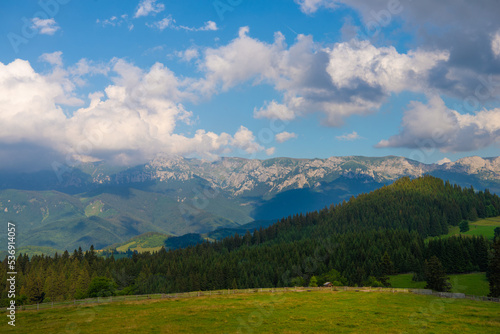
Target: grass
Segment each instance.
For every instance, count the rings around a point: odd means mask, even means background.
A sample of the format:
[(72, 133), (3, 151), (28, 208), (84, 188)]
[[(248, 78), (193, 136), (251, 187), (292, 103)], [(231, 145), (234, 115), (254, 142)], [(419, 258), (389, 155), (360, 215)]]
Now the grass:
[[(483, 296), (487, 296), (489, 293), (489, 285), (485, 273), (472, 273), (466, 274), (449, 275), (452, 286), (452, 292), (464, 293), (468, 295)], [(390, 281), (393, 288), (408, 288), (421, 289), (425, 288), (426, 282), (423, 281), (417, 282), (412, 281), (412, 274), (403, 274), (391, 276)]]
[(494, 236), (494, 230), (496, 227), (500, 227), (500, 217), (495, 217), (493, 218), (488, 218), (484, 219), (474, 222), (469, 223), (469, 230), (463, 234), (467, 235), (482, 235), (492, 240)]
[(103, 250), (111, 250), (115, 249), (119, 252), (126, 252), (130, 249), (132, 251), (136, 251), (140, 253), (149, 252), (154, 252), (158, 251), (164, 246), (167, 250), (173, 248), (186, 247), (192, 238), (196, 241), (201, 240), (201, 241), (205, 240), (204, 235), (199, 235), (195, 234), (194, 236), (188, 235), (177, 237), (167, 234), (155, 232), (148, 232), (134, 237), (123, 243), (117, 243), (104, 248)]
[(426, 282), (416, 282), (412, 280), (413, 273), (408, 273), (410, 274), (402, 274), (391, 276), (390, 277), (390, 282), (392, 287), (397, 288), (407, 288), (420, 289), (424, 289), (426, 284)]
[(0, 333), (61, 333), (66, 332), (93, 333), (419, 333), (500, 333), (500, 304), (496, 303), (454, 299), (448, 299), (403, 293), (363, 292), (345, 292), (317, 291), (313, 292), (265, 293), (217, 296), (181, 299), (148, 300), (133, 302), (124, 302), (38, 311), (23, 311), (17, 313), (16, 328), (7, 325), (5, 319), (0, 325)]
[(159, 251), (164, 244), (166, 239), (170, 238), (170, 235), (159, 233), (147, 233), (142, 235), (135, 237), (131, 239), (127, 242), (123, 244), (116, 246), (116, 250), (120, 252), (125, 252), (129, 249), (133, 251), (137, 250), (140, 253), (148, 251), (150, 252)]
[(445, 238), (462, 235), (465, 236), (483, 236), (487, 238), (492, 240), (494, 237), (494, 230), (496, 227), (500, 227), (500, 216), (496, 217), (483, 219), (473, 222), (469, 222), (469, 231), (465, 232), (460, 232), (459, 226), (449, 226), (449, 230), (448, 234), (443, 235), (435, 237), (430, 237), (426, 239), (426, 241), (437, 238)]

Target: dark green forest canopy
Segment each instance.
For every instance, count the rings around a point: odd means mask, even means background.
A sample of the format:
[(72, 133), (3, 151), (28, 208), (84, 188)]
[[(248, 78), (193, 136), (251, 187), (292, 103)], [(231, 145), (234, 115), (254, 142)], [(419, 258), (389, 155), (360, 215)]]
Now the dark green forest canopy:
[[(231, 236), (213, 243), (206, 242), (192, 247), (170, 251), (161, 250), (155, 253), (133, 254), (131, 258), (118, 259), (98, 257), (94, 250), (69, 252), (54, 257), (34, 256), (30, 259), (25, 255), (18, 258), (18, 290), (25, 299), (32, 302), (45, 298), (57, 300), (87, 297), (91, 280), (101, 280), (103, 276), (115, 285), (117, 293), (163, 293), (218, 289), (292, 286), (298, 282), (308, 283), (313, 275), (327, 279), (334, 269), (336, 279), (351, 285), (369, 284), (385, 273), (379, 272), (381, 259), (387, 251), (394, 266), (394, 273), (417, 271), (422, 272), (425, 260), (435, 255), (439, 258), (448, 274), (487, 270), (487, 255), (492, 243), (483, 237), (455, 237), (424, 242), (425, 237), (447, 234), (449, 225), (458, 225), (461, 220), (496, 216), (500, 211), (500, 198), (489, 192), (460, 187), (430, 176), (413, 179), (403, 178), (390, 185), (319, 211), (287, 217), (268, 227), (244, 234)], [(0, 267), (2, 301), (6, 302), (6, 285), (7, 261), (3, 260)]]

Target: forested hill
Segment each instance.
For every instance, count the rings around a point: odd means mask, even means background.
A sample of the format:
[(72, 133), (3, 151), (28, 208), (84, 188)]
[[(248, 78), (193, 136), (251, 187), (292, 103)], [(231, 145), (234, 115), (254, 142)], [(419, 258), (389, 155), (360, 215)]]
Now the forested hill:
[[(329, 281), (338, 284), (361, 285), (380, 284), (376, 281), (383, 276), (381, 262), (386, 251), (392, 264), (391, 273), (422, 271), (424, 261), (434, 255), (448, 259), (443, 262), (449, 272), (485, 271), (487, 267), (487, 255), (492, 243), (481, 237), (434, 240), (430, 245), (423, 242), (425, 237), (446, 233), (448, 225), (457, 225), (462, 219), (495, 216), (500, 212), (500, 198), (486, 191), (477, 192), (471, 188), (464, 189), (430, 176), (415, 179), (402, 178), (391, 185), (320, 211), (285, 218), (272, 225), (241, 236), (235, 235), (214, 243), (208, 243), (168, 252), (163, 249), (156, 253), (135, 254), (130, 258), (119, 259), (98, 257), (92, 248), (89, 252), (76, 251), (52, 258), (40, 256), (18, 258), (18, 288), (28, 301), (35, 302), (47, 297), (52, 300), (78, 298), (95, 295), (95, 283), (108, 282), (107, 288), (97, 293), (162, 293), (230, 288), (244, 288), (301, 285), (308, 284), (313, 275), (317, 277), (318, 283)], [(3, 260), (1, 268), (2, 300), (6, 300), (6, 281), (7, 261)]]
[[(344, 202), (319, 211), (281, 219), (278, 223), (256, 233), (252, 240), (267, 240), (277, 238), (290, 241), (296, 238), (320, 238), (335, 233), (356, 232), (365, 230), (382, 229), (400, 229), (410, 231), (416, 231), (421, 237), (434, 236), (448, 233), (448, 225), (456, 226), (463, 219), (474, 220), (478, 218), (493, 217), (500, 213), (500, 198), (486, 190), (477, 192), (472, 188), (462, 188), (431, 176), (425, 176), (412, 180), (407, 177), (401, 178), (391, 185), (385, 186), (368, 194), (363, 194)], [(299, 229), (300, 233), (294, 233)]]

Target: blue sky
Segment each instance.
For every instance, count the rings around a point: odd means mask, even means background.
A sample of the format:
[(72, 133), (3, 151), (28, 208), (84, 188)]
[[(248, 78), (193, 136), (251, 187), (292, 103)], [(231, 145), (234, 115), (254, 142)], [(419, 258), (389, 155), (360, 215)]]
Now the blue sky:
[(45, 0), (40, 1), (4, 0), (0, 5), (0, 168), (50, 168), (54, 163), (73, 164), (83, 161), (105, 160), (121, 164), (142, 163), (161, 153), (215, 159), (221, 155), (264, 159), (273, 157), (320, 158), (350, 155), (380, 156), (399, 155), (428, 163), (474, 155), (486, 157), (500, 155), (500, 24), (497, 19), (500, 8), (496, 1), (471, 2), (459, 0), (430, 1), (388, 0), (276, 0), (272, 1), (246, 0), (197, 1), (191, 0), (109, 0), (105, 1)]

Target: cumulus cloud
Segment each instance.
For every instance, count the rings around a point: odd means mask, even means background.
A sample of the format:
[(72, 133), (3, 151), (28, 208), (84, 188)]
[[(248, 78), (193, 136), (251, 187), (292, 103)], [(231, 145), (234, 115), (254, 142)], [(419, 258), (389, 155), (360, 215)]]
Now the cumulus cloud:
[(491, 46), (493, 53), (497, 58), (500, 57), (500, 31), (497, 31), (493, 36), (491, 43)]
[(231, 142), (232, 145), (244, 151), (249, 154), (253, 154), (263, 150), (264, 148), (256, 142), (256, 138), (250, 130), (243, 126), (242, 125), (238, 131), (235, 134)]
[(260, 108), (259, 110), (255, 109), (254, 112), (254, 118), (262, 118), (275, 119), (287, 121), (295, 119), (296, 116), (294, 111), (288, 108), (286, 105), (280, 104), (273, 100), (269, 104), (264, 107)]
[(370, 87), (380, 87), (383, 92), (400, 92), (404, 90), (423, 90), (427, 83), (429, 72), (438, 62), (447, 60), (449, 56), (448, 52), (438, 52), (410, 51), (406, 54), (401, 54), (393, 47), (376, 47), (367, 41), (359, 41), (353, 40), (348, 43), (340, 43), (335, 45), (329, 54), (330, 58), (327, 71), (336, 87), (341, 88), (357, 88), (360, 83), (366, 84)]
[(299, 4), (301, 11), (306, 14), (312, 14), (316, 12), (319, 8), (333, 8), (337, 7), (337, 5), (338, 1), (330, 0), (295, 0), (296, 3)]
[(200, 56), (200, 54), (197, 48), (193, 47), (182, 51), (176, 52), (176, 55), (184, 61), (186, 62), (190, 62), (194, 59), (198, 59)]
[(178, 30), (195, 31), (193, 32), (200, 31), (217, 31), (218, 29), (217, 24), (212, 21), (207, 21), (204, 26), (196, 28), (197, 27), (190, 27), (176, 24), (176, 20), (170, 15), (157, 22), (150, 23), (146, 23), (146, 27), (147, 26), (151, 28), (155, 28), (161, 31), (167, 28)]
[(338, 140), (345, 141), (353, 141), (361, 138), (356, 131), (351, 132), (353, 133), (345, 134), (340, 136), (336, 136), (337, 141)]
[(291, 133), (284, 131), (285, 132), (277, 133), (275, 137), (277, 142), (282, 143), (294, 138), (297, 138), (297, 136), (295, 133)]
[(133, 30), (134, 26), (130, 21), (129, 18), (128, 14), (123, 14), (118, 17), (119, 16), (113, 16), (107, 19), (102, 20), (97, 18), (96, 23), (101, 25), (104, 27), (110, 26), (115, 27), (119, 27), (123, 25), (127, 25), (129, 31)]
[(199, 30), (204, 31), (217, 31), (218, 29), (218, 27), (216, 23), (212, 21), (207, 21), (203, 27), (199, 28)]
[[(44, 152), (38, 156), (46, 158), (39, 161), (32, 161), (31, 166), (47, 164), (56, 161), (63, 164), (70, 164), (82, 161), (106, 160), (117, 163), (128, 164), (144, 162), (160, 153), (191, 155), (208, 158), (213, 158), (236, 149), (252, 154), (265, 149), (257, 143), (252, 131), (242, 126), (232, 135), (225, 133), (216, 133), (200, 129), (191, 137), (174, 132), (179, 122), (190, 124), (194, 115), (184, 107), (181, 102), (192, 99), (192, 94), (185, 90), (187, 83), (162, 64), (157, 63), (147, 70), (143, 70), (121, 59), (114, 59), (109, 64), (112, 83), (103, 90), (89, 95), (89, 103), (69, 115), (65, 112), (64, 105), (72, 102), (76, 85), (68, 84), (72, 77), (69, 69), (60, 68), (59, 53), (46, 55), (42, 57), (55, 65), (54, 71), (46, 74), (37, 73), (27, 61), (17, 60), (9, 64), (0, 63), (0, 121), (4, 130), (0, 133), (0, 156), (9, 156), (9, 161), (1, 164), (0, 169), (24, 163), (30, 152)], [(82, 62), (72, 68), (75, 73), (89, 73), (91, 66)]]
[(224, 92), (225, 91), (243, 82), (253, 79), (256, 83), (271, 77), (275, 76), (273, 68), (276, 53), (280, 50), (283, 37), (282, 35), (278, 36), (275, 44), (270, 45), (248, 37), (249, 27), (242, 27), (239, 31), (239, 37), (230, 42), (228, 45), (222, 46), (216, 49), (210, 48), (206, 49), (204, 53), (204, 59), (199, 68), (206, 73), (206, 80), (200, 82), (200, 90), (206, 93), (211, 94), (217, 92), (219, 84)]
[(176, 28), (190, 31), (216, 31), (219, 29), (216, 23), (212, 21), (208, 21), (206, 22), (205, 22), (204, 26), (198, 28), (185, 26), (179, 26)]
[(175, 25), (175, 20), (173, 19), (171, 15), (168, 16), (159, 21), (151, 23), (146, 23), (147, 26), (153, 28), (155, 28), (161, 31), (167, 28), (176, 26)]
[(444, 158), (436, 162), (436, 164), (441, 165), (447, 164), (453, 162), (448, 158)]
[(53, 35), (56, 31), (60, 29), (60, 28), (57, 23), (53, 18), (47, 19), (41, 19), (37, 17), (36, 17), (32, 19), (32, 28), (37, 30), (40, 34)]
[(155, 14), (161, 12), (165, 9), (165, 7), (163, 3), (157, 3), (157, 0), (141, 0), (135, 13), (134, 17), (136, 18), (145, 16), (149, 16), (151, 14)]
[[(449, 60), (440, 62), (433, 72), (432, 80), (429, 80), (429, 86), (443, 94), (462, 98), (475, 95), (476, 90), (484, 76), (493, 76), (496, 81), (500, 81), (500, 57), (496, 55), (495, 38), (496, 34), (500, 29), (500, 22), (497, 18), (500, 8), (500, 2), (493, 0), (474, 1), (460, 0), (445, 0), (437, 2), (432, 0), (394, 2), (385, 0), (335, 0), (337, 4), (350, 7), (357, 11), (360, 15), (362, 22), (359, 32), (367, 39), (379, 38), (390, 25), (399, 25), (401, 29), (415, 35), (421, 49), (432, 50), (440, 49), (449, 52)], [(480, 98), (482, 105), (494, 99), (494, 93), (487, 97)], [(392, 27), (387, 29), (387, 33), (394, 31)]]
[(440, 97), (434, 95), (427, 104), (413, 101), (405, 113), (402, 121), (400, 133), (378, 143), (376, 147), (382, 148), (391, 147), (398, 147), (426, 149), (439, 149), (443, 152), (463, 152), (476, 150), (500, 144), (500, 109), (483, 110), (474, 114), (463, 114), (448, 108)]
[(57, 52), (50, 53), (46, 53), (42, 54), (39, 58), (39, 60), (46, 62), (52, 65), (58, 66), (62, 66), (63, 65), (62, 58), (62, 52), (60, 51), (55, 51)]
[(266, 155), (270, 156), (274, 155), (276, 148), (274, 147), (272, 147), (266, 150)]
[(210, 48), (205, 50), (203, 59), (199, 62), (200, 70), (206, 73), (205, 78), (199, 81), (197, 89), (208, 95), (227, 90), (244, 82), (252, 81), (255, 85), (265, 83), (273, 85), (276, 90), (284, 93), (282, 102), (271, 101), (254, 110), (254, 117), (288, 120), (314, 112), (322, 112), (325, 116), (322, 123), (329, 126), (339, 126), (343, 124), (344, 119), (352, 115), (363, 115), (377, 111), (391, 94), (407, 90), (420, 92), (428, 87), (429, 78), (433, 70), (439, 63), (448, 59), (448, 53), (444, 51), (432, 51), (416, 50), (401, 54), (394, 47), (377, 47), (366, 41), (353, 40), (335, 44), (330, 48), (325, 48), (314, 42), (311, 36), (299, 35), (293, 45), (287, 46), (281, 33), (276, 33), (274, 43), (270, 44), (250, 37), (248, 27), (242, 27), (239, 32), (239, 36), (228, 44), (215, 49)]

